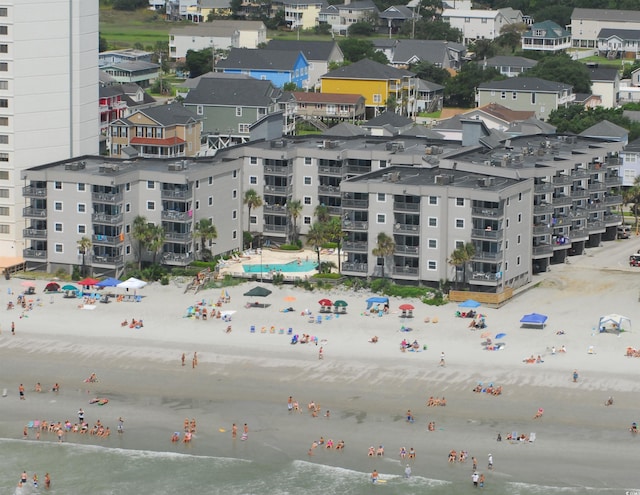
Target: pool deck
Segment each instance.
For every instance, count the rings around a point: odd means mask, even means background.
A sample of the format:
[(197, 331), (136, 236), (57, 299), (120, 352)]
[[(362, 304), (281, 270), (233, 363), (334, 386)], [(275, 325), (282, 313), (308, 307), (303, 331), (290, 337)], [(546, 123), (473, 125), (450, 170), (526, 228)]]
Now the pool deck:
[[(244, 256), (238, 261), (229, 261), (220, 267), (220, 275), (230, 274), (235, 277), (246, 278), (252, 278), (256, 277), (263, 280), (271, 280), (273, 274), (266, 270), (261, 274), (258, 272), (245, 272), (243, 265), (272, 265), (285, 264), (297, 261), (297, 260), (317, 262), (317, 255), (314, 251), (307, 249), (301, 252), (275, 251), (268, 249), (263, 249), (261, 254), (251, 254), (248, 256)], [(308, 278), (318, 272), (315, 270), (304, 272), (282, 272), (285, 281), (303, 280)], [(331, 261), (338, 265), (338, 254), (322, 250), (320, 257), (321, 261)]]

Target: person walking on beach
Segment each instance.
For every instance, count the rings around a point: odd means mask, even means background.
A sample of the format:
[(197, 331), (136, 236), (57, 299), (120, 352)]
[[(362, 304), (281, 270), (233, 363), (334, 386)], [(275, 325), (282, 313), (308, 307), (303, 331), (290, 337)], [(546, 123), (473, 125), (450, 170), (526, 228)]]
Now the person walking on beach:
[(323, 347), (321, 346), (319, 350), (319, 352), (318, 356), (319, 360), (322, 360), (323, 358)]
[(122, 434), (123, 432), (123, 427), (124, 419), (121, 417), (118, 418), (118, 423), (117, 430), (119, 434)]
[(473, 455), (472, 457), (472, 468), (474, 472), (477, 471), (477, 460)]
[(51, 479), (49, 474), (48, 471), (45, 475), (45, 489), (50, 489), (51, 485)]
[(489, 453), (488, 456), (488, 468), (489, 470), (493, 470), (493, 458), (491, 453)]
[(79, 424), (82, 424), (84, 421), (84, 414), (85, 414), (82, 408), (81, 407), (78, 411), (78, 420)]
[(25, 400), (25, 390), (23, 384), (20, 384), (19, 387), (19, 394), (20, 400)]
[(479, 475), (475, 470), (473, 474), (472, 473), (472, 478), (473, 486), (477, 488), (478, 486)]
[(245, 423), (243, 429), (243, 433), (241, 438), (242, 440), (246, 440), (248, 439), (248, 435), (249, 429), (247, 423)]
[(185, 360), (186, 358), (185, 353), (182, 353), (181, 359), (181, 363), (184, 368), (185, 365)]
[(441, 352), (439, 365), (440, 367), (444, 367), (445, 365), (445, 353), (443, 352)]
[(15, 335), (15, 322), (12, 321), (11, 326), (11, 331), (12, 335)]
[(579, 375), (578, 374), (577, 370), (574, 370), (573, 375), (573, 381), (575, 384), (578, 380)]
[(197, 367), (198, 363), (197, 352), (194, 352), (193, 358), (192, 361), (192, 369), (196, 369), (194, 368)]
[(378, 479), (378, 474), (377, 470), (374, 469), (371, 475), (371, 480), (373, 484), (377, 483)]
[(233, 422), (232, 429), (232, 439), (236, 439), (237, 437), (237, 425), (234, 423)]

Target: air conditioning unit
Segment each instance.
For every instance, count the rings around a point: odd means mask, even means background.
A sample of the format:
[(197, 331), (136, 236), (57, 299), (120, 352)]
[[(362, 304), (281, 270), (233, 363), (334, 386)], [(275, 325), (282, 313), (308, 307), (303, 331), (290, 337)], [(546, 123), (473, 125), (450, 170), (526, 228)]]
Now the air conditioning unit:
[(171, 171), (182, 171), (183, 169), (183, 164), (181, 163), (172, 163), (168, 165), (168, 170)]

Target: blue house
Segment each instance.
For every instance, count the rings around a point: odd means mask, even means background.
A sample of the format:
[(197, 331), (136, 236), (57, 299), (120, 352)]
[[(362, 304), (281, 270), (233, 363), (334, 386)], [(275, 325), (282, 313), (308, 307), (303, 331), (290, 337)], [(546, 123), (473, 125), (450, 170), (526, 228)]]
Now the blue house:
[(283, 50), (276, 50), (232, 48), (226, 59), (218, 61), (215, 71), (227, 73), (245, 74), (260, 80), (268, 80), (275, 86), (280, 88), (286, 83), (293, 82), (300, 88), (306, 88), (309, 75), (309, 63), (302, 52)]

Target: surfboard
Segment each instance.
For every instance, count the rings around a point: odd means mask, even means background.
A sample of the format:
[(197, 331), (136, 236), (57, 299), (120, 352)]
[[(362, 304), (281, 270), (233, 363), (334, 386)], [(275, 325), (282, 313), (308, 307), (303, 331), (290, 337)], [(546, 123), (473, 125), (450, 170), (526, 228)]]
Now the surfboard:
[(223, 433), (226, 432), (226, 429), (222, 428), (219, 428), (219, 432)]

